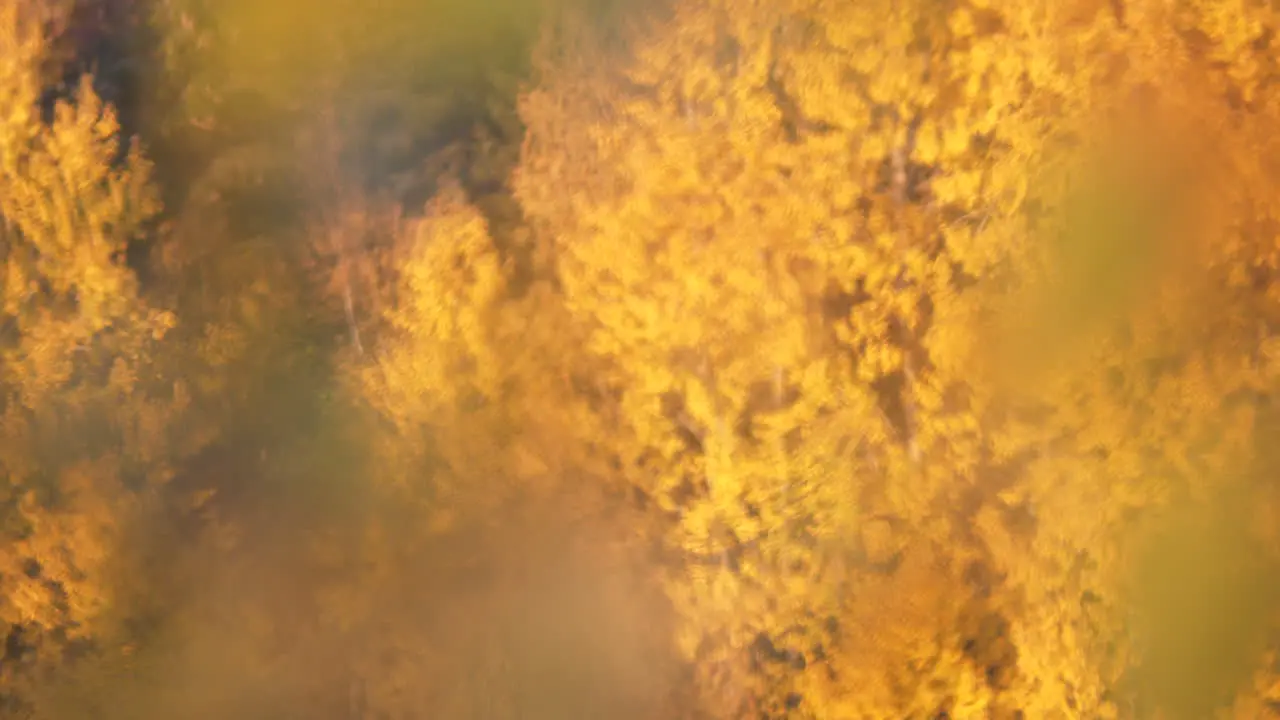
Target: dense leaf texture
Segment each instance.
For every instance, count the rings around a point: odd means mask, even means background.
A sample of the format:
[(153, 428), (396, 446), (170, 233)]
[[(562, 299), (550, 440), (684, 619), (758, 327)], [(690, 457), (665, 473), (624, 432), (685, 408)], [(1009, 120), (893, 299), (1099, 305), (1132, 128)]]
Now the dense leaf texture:
[[(532, 56), (498, 64), (534, 68), (514, 107), (476, 110), (511, 84), (484, 74), (457, 107), (413, 70), (451, 47), (403, 4), (328, 3), (311, 15), (235, 2), (222, 13), (193, 0), (149, 4), (165, 104), (145, 127), (160, 159), (153, 169), (87, 80), (58, 104), (46, 83), (58, 23), (24, 0), (0, 0), (0, 629), (0, 700), (15, 717), (582, 718), (1263, 718), (1280, 704), (1275, 641), (1280, 504), (1273, 482), (1278, 305), (1276, 11), (1265, 4), (1222, 0), (677, 0), (641, 9), (554, 3)], [(434, 141), (379, 125), (381, 115), (434, 128)]]

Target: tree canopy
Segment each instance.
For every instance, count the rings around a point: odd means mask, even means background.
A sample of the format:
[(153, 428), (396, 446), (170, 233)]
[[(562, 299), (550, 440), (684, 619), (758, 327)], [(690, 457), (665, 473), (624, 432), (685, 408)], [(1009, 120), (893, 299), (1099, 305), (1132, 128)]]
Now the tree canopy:
[(570, 1), (531, 4), (0, 0), (0, 716), (19, 718), (423, 718), (1240, 718), (1280, 717), (1277, 620), (1280, 500), (1273, 487), (1280, 309), (1277, 10), (1245, 0), (673, 0), (646, 4)]

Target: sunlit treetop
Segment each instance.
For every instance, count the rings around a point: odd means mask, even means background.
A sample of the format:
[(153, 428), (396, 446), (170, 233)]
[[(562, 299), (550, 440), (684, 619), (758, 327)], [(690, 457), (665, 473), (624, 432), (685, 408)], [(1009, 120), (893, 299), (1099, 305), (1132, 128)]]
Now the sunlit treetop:
[[(689, 567), (671, 590), (690, 620), (687, 648), (707, 671), (766, 636), (775, 647), (828, 609), (833, 579), (812, 568), (784, 592), (777, 569), (746, 581), (775, 543), (796, 543), (770, 517), (855, 536), (867, 518), (883, 513), (905, 528), (893, 542), (948, 546), (937, 582), (973, 563), (1004, 577), (987, 610), (1003, 618), (1020, 657), (1009, 684), (980, 689), (956, 669), (957, 707), (978, 718), (1001, 706), (1048, 717), (1056, 712), (1116, 713), (1111, 693), (1124, 653), (1096, 654), (1114, 640), (1126, 518), (1183, 490), (1208, 489), (1246, 454), (1253, 427), (1249, 405), (1226, 399), (1268, 388), (1273, 370), (1255, 353), (1261, 296), (1230, 290), (1267, 267), (1256, 230), (1267, 210), (1214, 182), (1266, 175), (1254, 147), (1221, 129), (1270, 126), (1263, 102), (1245, 100), (1255, 70), (1218, 63), (1263, 37), (1262, 17), (1230, 24), (1227, 4), (1102, 3), (786, 4), (765, 7), (690, 1), (641, 34), (621, 79), (587, 72), (592, 84), (546, 83), (525, 104), (530, 136), (516, 186), (527, 212), (551, 244), (568, 306), (592, 336), (588, 347), (605, 362), (614, 405), (588, 433), (611, 429), (621, 470), (679, 518), (671, 538), (693, 557), (721, 557), (719, 567)], [(1218, 315), (1206, 312), (1209, 298), (1237, 297)], [(1251, 227), (1248, 241), (1222, 238), (1230, 227)], [(944, 649), (962, 641), (937, 627)], [(837, 427), (858, 427), (859, 439), (841, 437)], [(1172, 144), (1189, 132), (1210, 142)]]
[(135, 146), (123, 146), (113, 110), (99, 101), (86, 77), (72, 100), (58, 102), (47, 119), (42, 111), (42, 68), (48, 46), (34, 5), (14, 0), (0, 3), (0, 93), (5, 111), (0, 120), (0, 401), (0, 489), (6, 538), (0, 556), (0, 620), (7, 626), (25, 626), (35, 650), (27, 659), (36, 664), (58, 662), (61, 644), (93, 635), (93, 620), (105, 609), (118, 536), (132, 505), (129, 492), (167, 478), (168, 424), (186, 398), (182, 386), (165, 386), (149, 361), (158, 341), (175, 322), (169, 314), (149, 308), (138, 298), (136, 280), (124, 261), (127, 245), (141, 234), (158, 205), (148, 182), (149, 167)]

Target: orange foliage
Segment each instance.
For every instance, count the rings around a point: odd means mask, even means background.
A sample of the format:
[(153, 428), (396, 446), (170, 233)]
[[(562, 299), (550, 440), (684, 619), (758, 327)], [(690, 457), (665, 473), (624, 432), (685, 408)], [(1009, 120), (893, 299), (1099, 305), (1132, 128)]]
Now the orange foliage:
[[(416, 592), (414, 554), (517, 515), (512, 507), (557, 505), (557, 521), (615, 525), (601, 556), (648, 562), (676, 618), (669, 642), (693, 668), (700, 712), (715, 718), (1108, 718), (1138, 715), (1140, 706), (1197, 716), (1260, 717), (1279, 691), (1266, 642), (1240, 638), (1272, 621), (1269, 590), (1242, 579), (1276, 559), (1275, 494), (1259, 481), (1277, 365), (1277, 177), (1276, 10), (1240, 0), (777, 0), (675, 0), (667, 10), (604, 39), (570, 13), (539, 48), (539, 77), (519, 103), (528, 131), (512, 184), (525, 224), (497, 238), (480, 207), (452, 176), (398, 238), (397, 287), (367, 289), (393, 305), (342, 360), (345, 399), (370, 412), (372, 494), (394, 508), (346, 536), (315, 534), (305, 556), (342, 579), (321, 585), (317, 626), (338, 633), (377, 625), (378, 593)], [(160, 359), (190, 357), (160, 342), (176, 319), (147, 305), (120, 255), (159, 208), (137, 148), (118, 160), (117, 121), (87, 84), (46, 123), (38, 111), (44, 39), (20, 18), (18, 0), (0, 0), (0, 262), (0, 466), (10, 541), (0, 547), (0, 621), (54, 638), (85, 638), (108, 606), (120, 535), (151, 480), (164, 480), (175, 447), (167, 426), (186, 406), (187, 388), (164, 382)], [(253, 271), (202, 331), (203, 394), (225, 388), (221, 369), (270, 332), (263, 307), (304, 302)], [(421, 700), (415, 672), (437, 693), (449, 659), (378, 625), (368, 642), (398, 658), (385, 675), (368, 652), (351, 654), (376, 709), (410, 718)], [(1180, 520), (1180, 508), (1232, 508), (1262, 532)], [(1232, 586), (1240, 597), (1221, 606), (1193, 593), (1166, 607), (1166, 596), (1197, 583)], [(480, 676), (503, 676), (500, 633), (488, 627), (456, 644), (491, 642)], [(1230, 672), (1195, 672), (1208, 647)], [(1188, 547), (1162, 545), (1166, 527)], [(85, 430), (110, 426), (105, 442)]]

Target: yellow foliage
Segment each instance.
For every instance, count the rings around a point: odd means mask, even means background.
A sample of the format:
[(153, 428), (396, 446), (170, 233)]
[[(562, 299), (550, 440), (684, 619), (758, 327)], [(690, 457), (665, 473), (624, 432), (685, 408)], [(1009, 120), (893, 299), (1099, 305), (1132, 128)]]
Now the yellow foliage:
[[(1275, 9), (1242, 0), (675, 0), (668, 11), (602, 41), (586, 23), (564, 22), (538, 49), (538, 83), (520, 98), (528, 133), (512, 184), (527, 226), (500, 239), (457, 181), (449, 180), (398, 238), (398, 283), (366, 354), (344, 357), (348, 390), (378, 423), (370, 473), (413, 527), (400, 535), (372, 522), (354, 550), (327, 536), (310, 549), (319, 565), (344, 568), (388, 596), (409, 584), (397, 571), (412, 553), (523, 502), (553, 498), (564, 517), (616, 518), (650, 558), (677, 619), (669, 641), (693, 667), (702, 712), (713, 718), (1113, 718), (1140, 702), (1174, 713), (1176, 696), (1205, 714), (1222, 699), (1180, 684), (1161, 648), (1194, 649), (1211, 613), (1196, 605), (1180, 627), (1160, 601), (1198, 580), (1137, 554), (1134, 529), (1176, 503), (1208, 507), (1229, 491), (1260, 505), (1275, 498), (1252, 475), (1278, 374), (1277, 123)], [(82, 637), (112, 600), (104, 580), (135, 504), (125, 478), (166, 476), (168, 423), (197, 396), (214, 397), (227, 387), (221, 372), (254, 352), (288, 294), (253, 272), (190, 339), (210, 371), (170, 389), (147, 354), (176, 321), (143, 303), (121, 255), (158, 207), (140, 151), (118, 152), (119, 123), (88, 82), (44, 119), (38, 70), (48, 49), (15, 0), (0, 0), (0, 475), (15, 529), (0, 550), (0, 622)], [(417, 636), (375, 635), (395, 661), (385, 670), (366, 652), (352, 662), (388, 714), (412, 717), (420, 673), (445, 676), (447, 659)], [(377, 597), (339, 584), (320, 593), (321, 621), (346, 633), (375, 621)], [(1223, 674), (1219, 696), (1237, 684), (1235, 716), (1259, 717), (1276, 689), (1272, 670)], [(294, 49), (240, 58), (270, 81), (300, 81)], [(451, 640), (478, 645), (477, 677), (504, 676), (502, 631)], [(1256, 541), (1229, 534), (1220, 556), (1184, 552), (1182, 572), (1229, 565)], [(274, 38), (283, 14), (242, 5), (242, 25)], [(264, 257), (249, 251), (218, 269), (229, 276)], [(250, 632), (270, 636), (269, 615), (245, 613)], [(311, 26), (337, 36), (335, 4)], [(1258, 647), (1227, 647), (1244, 667)], [(475, 712), (469, 692), (448, 713)], [(1275, 545), (1274, 517), (1257, 533)], [(243, 156), (218, 171), (242, 172)]]
[(36, 649), (35, 666), (59, 663), (63, 644), (93, 637), (99, 617), (110, 604), (109, 592), (117, 566), (120, 531), (129, 522), (137, 488), (125, 488), (124, 477), (165, 480), (172, 405), (155, 389), (149, 353), (175, 322), (169, 314), (147, 307), (137, 296), (136, 280), (122, 260), (127, 246), (159, 208), (149, 181), (149, 166), (135, 146), (122, 153), (113, 109), (96, 97), (88, 78), (82, 79), (73, 101), (59, 101), (47, 123), (41, 114), (42, 75), (49, 51), (41, 23), (59, 7), (7, 0), (0, 2), (0, 198), (0, 495), (5, 503), (0, 551), (0, 628), (21, 627)]
[[(946, 698), (951, 716), (1108, 717), (1119, 712), (1114, 695), (1128, 640), (1119, 613), (1128, 519), (1183, 492), (1204, 493), (1248, 459), (1256, 421), (1249, 405), (1228, 399), (1273, 388), (1274, 366), (1254, 351), (1271, 303), (1242, 280), (1273, 272), (1274, 236), (1260, 230), (1274, 177), (1260, 148), (1273, 147), (1273, 106), (1257, 90), (1271, 12), (1228, 2), (794, 2), (762, 4), (688, 0), (629, 39), (621, 76), (571, 65), (550, 69), (523, 109), (530, 133), (515, 186), (559, 274), (565, 304), (598, 362), (613, 402), (597, 401), (581, 438), (619, 458), (618, 481), (640, 486), (673, 515), (662, 540), (685, 560), (666, 581), (685, 622), (681, 645), (709, 671), (758, 675), (737, 685), (802, 717), (926, 717)], [(874, 701), (855, 682), (813, 685), (831, 663), (798, 644), (806, 669), (774, 673), (758, 648), (821, 635), (824, 621), (860, 614), (858, 537), (881, 516), (938, 546), (952, 569), (971, 563), (997, 569), (977, 604), (1002, 617), (1017, 653), (1004, 659), (1011, 680), (997, 685), (956, 660), (946, 621), (918, 620), (937, 678), (917, 695)], [(1100, 157), (1116, 166), (1109, 204), (1086, 195)], [(722, 697), (712, 712), (735, 716)], [(823, 646), (847, 642), (844, 629)], [(879, 533), (880, 547), (903, 546)]]

